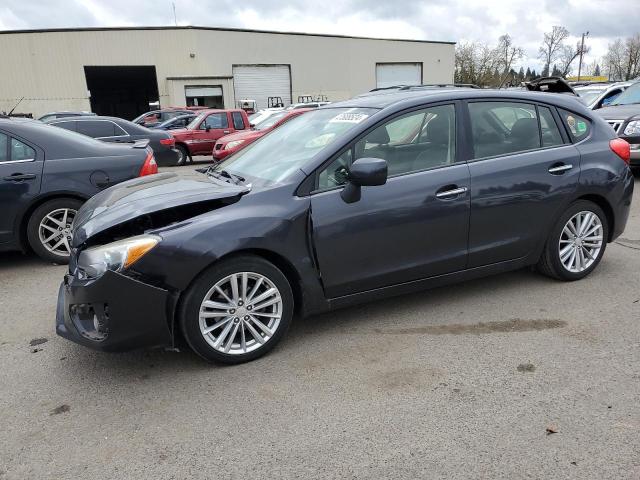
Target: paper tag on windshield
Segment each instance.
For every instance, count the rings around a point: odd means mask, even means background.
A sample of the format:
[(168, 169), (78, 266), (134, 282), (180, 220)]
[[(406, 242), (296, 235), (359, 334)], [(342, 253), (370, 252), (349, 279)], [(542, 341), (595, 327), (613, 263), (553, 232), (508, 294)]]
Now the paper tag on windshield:
[(361, 113), (342, 113), (328, 121), (331, 123), (360, 123), (366, 119), (369, 115)]

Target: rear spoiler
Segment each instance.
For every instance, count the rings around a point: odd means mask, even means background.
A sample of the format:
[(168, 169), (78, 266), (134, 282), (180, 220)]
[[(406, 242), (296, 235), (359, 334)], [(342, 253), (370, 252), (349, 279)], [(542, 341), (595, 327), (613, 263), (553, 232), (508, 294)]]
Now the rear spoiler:
[(555, 77), (541, 77), (528, 82), (524, 82), (524, 85), (527, 90), (550, 93), (561, 93), (577, 95), (571, 86), (561, 77)]
[(135, 141), (132, 146), (132, 148), (138, 148), (142, 149), (146, 148), (149, 144), (149, 139), (141, 139), (136, 141)]

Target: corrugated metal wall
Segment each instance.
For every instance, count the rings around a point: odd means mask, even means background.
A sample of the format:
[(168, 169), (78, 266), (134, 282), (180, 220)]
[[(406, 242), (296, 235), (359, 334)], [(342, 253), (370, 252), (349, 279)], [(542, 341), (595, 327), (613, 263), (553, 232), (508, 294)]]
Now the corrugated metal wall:
[[(334, 100), (344, 99), (375, 87), (376, 63), (399, 62), (421, 62), (423, 66), (423, 80), (427, 83), (453, 82), (454, 60), (454, 45), (450, 44), (267, 33), (262, 32), (181, 28), (163, 29), (128, 29), (10, 33), (0, 32), (0, 50), (3, 58), (0, 79), (0, 110), (9, 110), (21, 96), (27, 97), (17, 110), (39, 115), (54, 110), (90, 110), (84, 70), (84, 65), (156, 65), (160, 102), (165, 105), (184, 105), (184, 93), (170, 87), (168, 78), (179, 78), (184, 84), (205, 85), (198, 77), (232, 77), (233, 64), (287, 64), (291, 66), (292, 97), (323, 94)], [(233, 92), (225, 91), (225, 103)]]

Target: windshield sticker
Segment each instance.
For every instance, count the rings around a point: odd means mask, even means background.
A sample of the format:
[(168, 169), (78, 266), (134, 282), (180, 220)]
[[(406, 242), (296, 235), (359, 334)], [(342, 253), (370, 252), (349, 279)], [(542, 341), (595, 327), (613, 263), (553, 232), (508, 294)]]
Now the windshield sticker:
[(578, 121), (577, 124), (577, 130), (579, 134), (583, 134), (587, 131), (587, 127), (586, 122), (582, 121)]
[(361, 113), (341, 113), (330, 120), (329, 119), (329, 123), (353, 123), (358, 124), (365, 120), (369, 115)]

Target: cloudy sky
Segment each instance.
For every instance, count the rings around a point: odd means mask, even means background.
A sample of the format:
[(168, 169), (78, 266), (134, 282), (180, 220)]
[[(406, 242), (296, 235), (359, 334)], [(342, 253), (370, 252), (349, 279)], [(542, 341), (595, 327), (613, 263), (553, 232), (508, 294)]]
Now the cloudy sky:
[(640, 32), (637, 10), (639, 0), (396, 0), (108, 0), (0, 0), (0, 30), (65, 27), (90, 27), (152, 25), (174, 25), (173, 2), (175, 5), (178, 25), (199, 25), (378, 37), (456, 41), (478, 41), (494, 43), (501, 34), (509, 33), (517, 45), (523, 47), (526, 56), (520, 64), (540, 68), (537, 51), (545, 31), (549, 31), (553, 25), (563, 25), (572, 33), (571, 42), (575, 43), (583, 32), (590, 31), (588, 43), (592, 49), (586, 64), (604, 55), (608, 44), (617, 37), (625, 37)]

